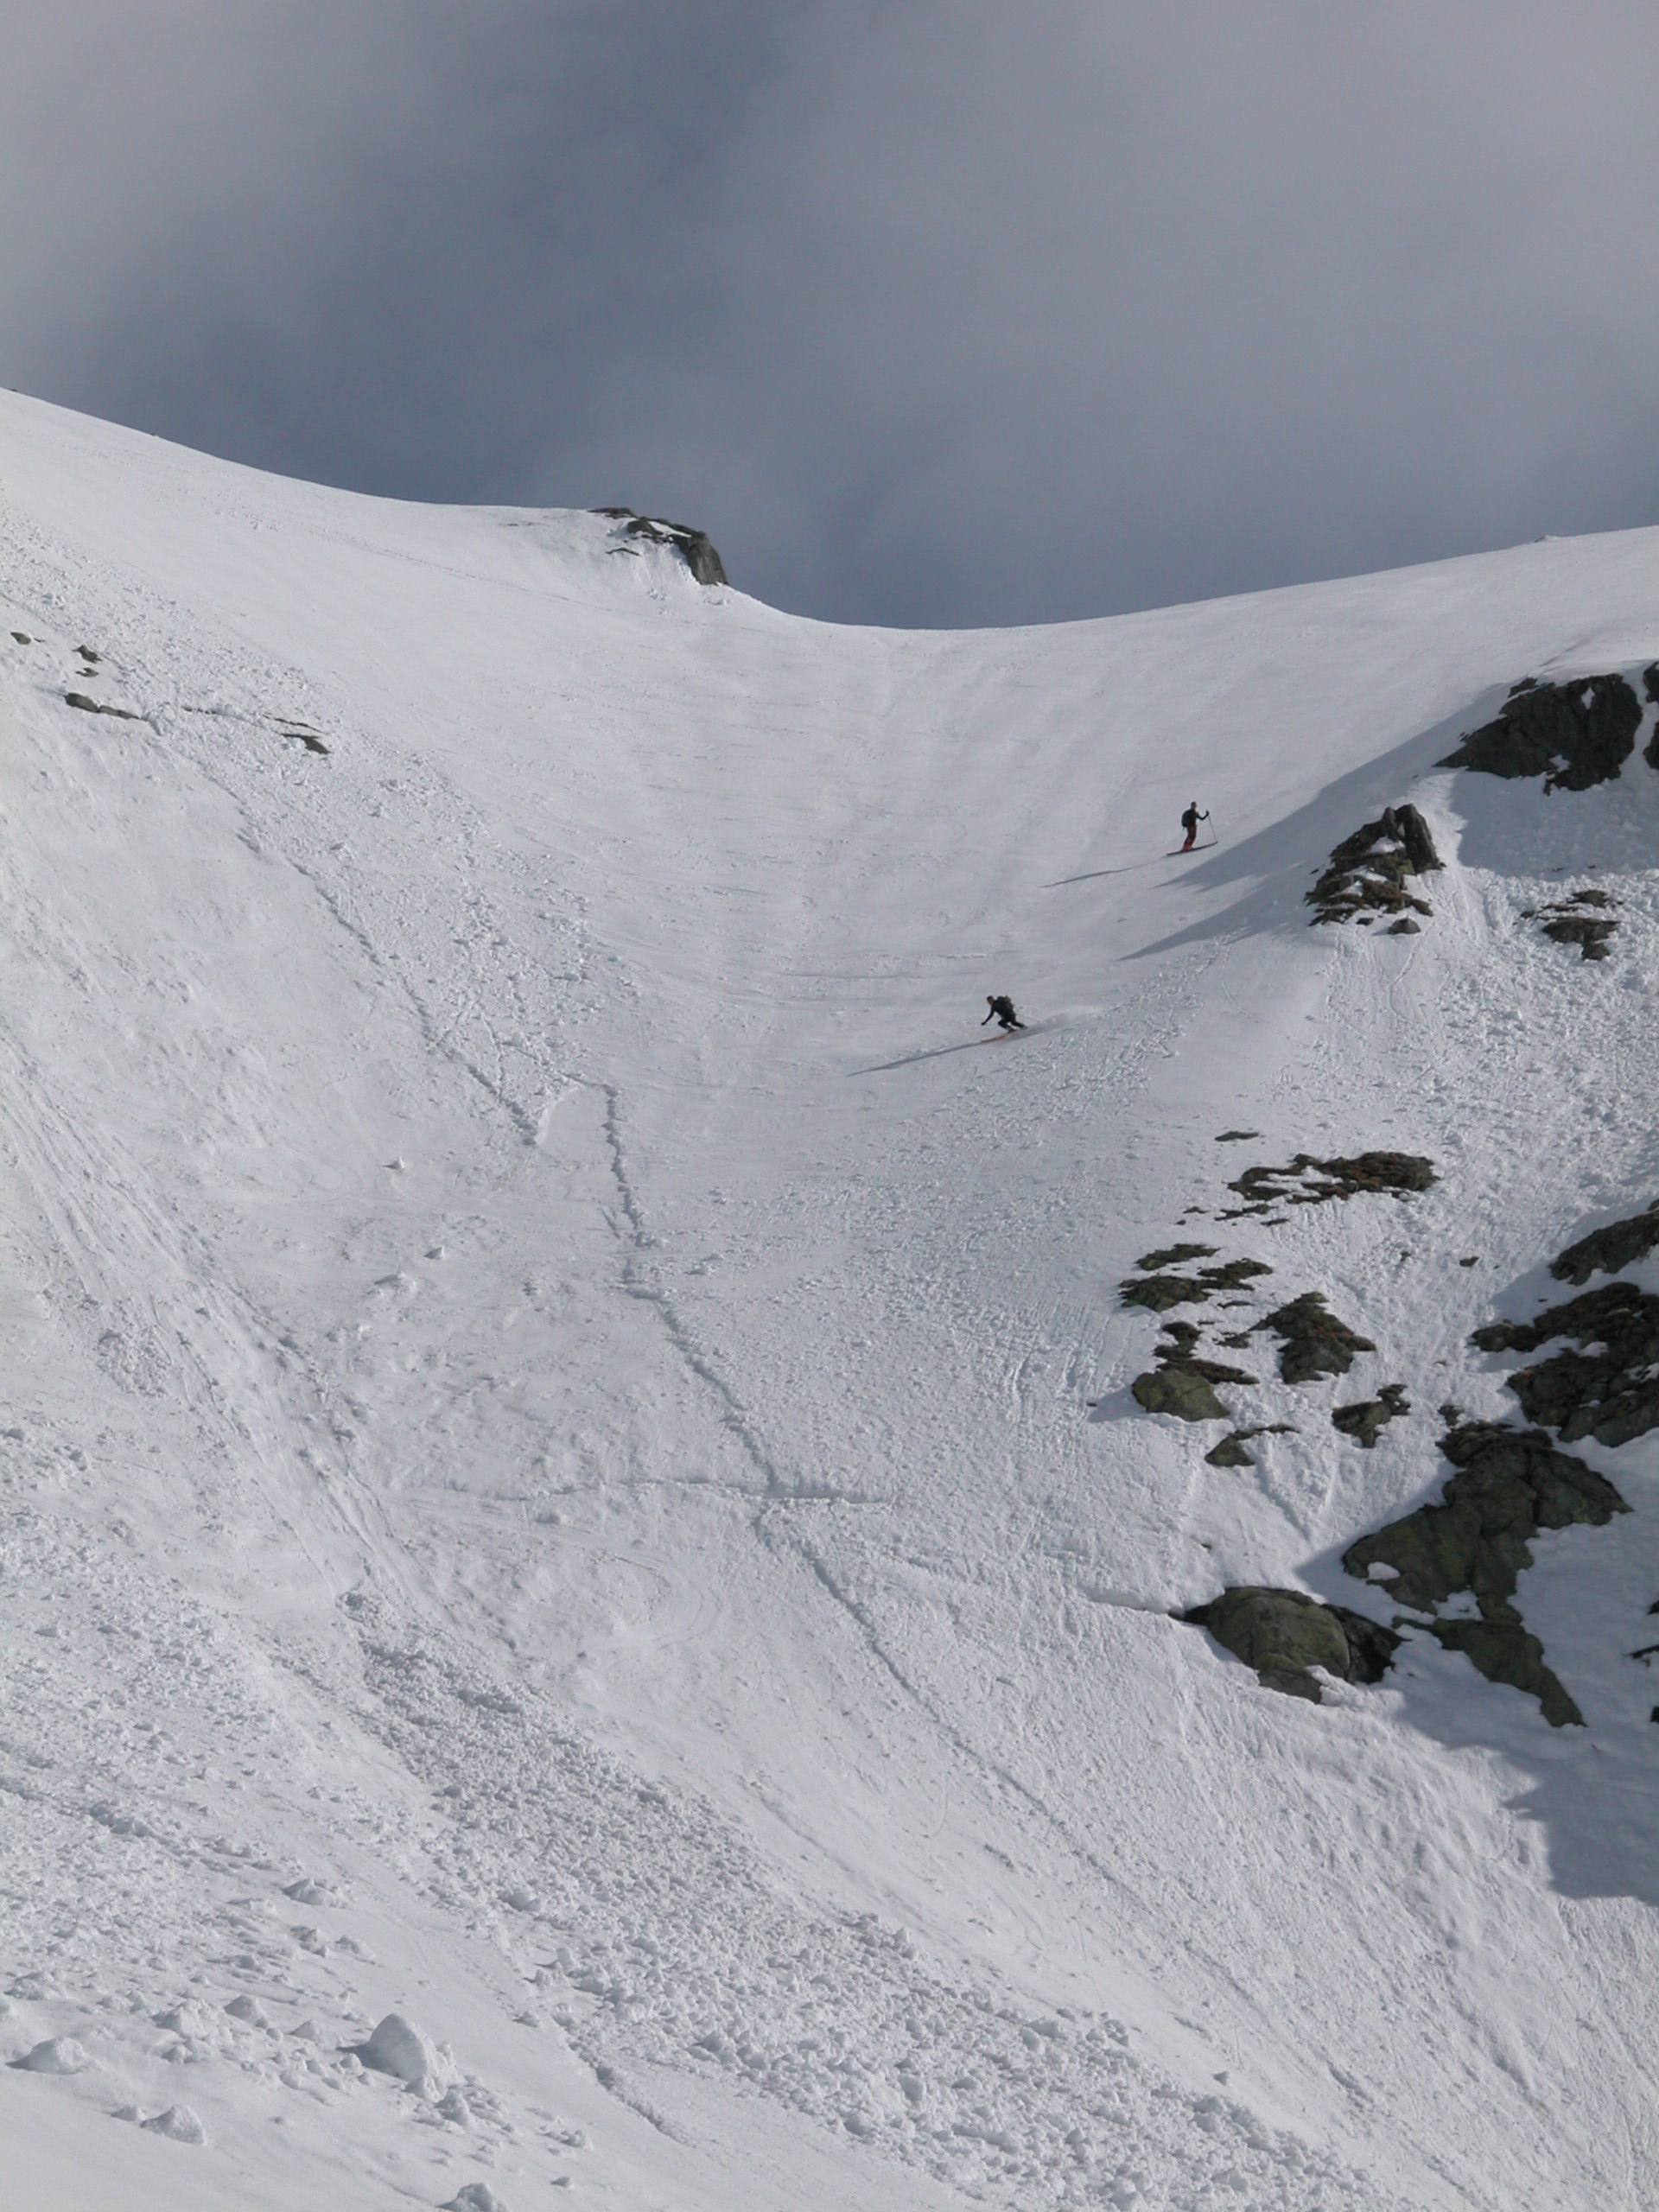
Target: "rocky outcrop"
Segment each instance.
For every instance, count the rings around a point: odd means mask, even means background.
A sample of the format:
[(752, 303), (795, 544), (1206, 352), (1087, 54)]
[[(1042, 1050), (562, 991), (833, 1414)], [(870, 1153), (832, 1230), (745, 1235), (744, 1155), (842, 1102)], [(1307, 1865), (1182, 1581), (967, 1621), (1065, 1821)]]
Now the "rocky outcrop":
[[(1268, 1264), (1245, 1258), (1201, 1269), (1192, 1276), (1160, 1272), (1131, 1278), (1120, 1285), (1120, 1302), (1160, 1313), (1179, 1305), (1205, 1303), (1217, 1290), (1240, 1288), (1255, 1278), (1272, 1273)], [(1213, 1248), (1175, 1245), (1166, 1253), (1148, 1255), (1138, 1266), (1144, 1268), (1156, 1261), (1171, 1259), (1174, 1255), (1206, 1255)]]
[(1377, 1150), (1347, 1158), (1323, 1160), (1299, 1153), (1287, 1167), (1252, 1166), (1227, 1187), (1244, 1198), (1247, 1207), (1264, 1211), (1276, 1204), (1306, 1205), (1347, 1199), (1363, 1192), (1402, 1195), (1428, 1190), (1436, 1179), (1432, 1161), (1425, 1157)]
[(1196, 1350), (1199, 1332), (1190, 1324), (1179, 1322), (1166, 1325), (1161, 1334), (1167, 1340), (1156, 1349), (1156, 1370), (1135, 1377), (1130, 1388), (1136, 1402), (1149, 1412), (1166, 1413), (1190, 1422), (1228, 1420), (1227, 1412), (1212, 1387), (1219, 1382), (1254, 1385), (1257, 1378), (1241, 1370), (1198, 1357)]
[(1609, 911), (1617, 904), (1606, 892), (1589, 887), (1540, 908), (1522, 910), (1522, 918), (1541, 918), (1543, 933), (1555, 942), (1579, 945), (1584, 960), (1599, 961), (1607, 957), (1607, 942), (1619, 927), (1617, 916)]
[(1515, 1394), (1529, 1421), (1555, 1429), (1563, 1442), (1590, 1437), (1612, 1449), (1659, 1426), (1659, 1298), (1630, 1283), (1615, 1281), (1541, 1313), (1528, 1323), (1498, 1322), (1473, 1332), (1471, 1342), (1484, 1352), (1531, 1351), (1558, 1337), (1592, 1350), (1567, 1350), (1509, 1376), (1507, 1387)]
[(1297, 1433), (1290, 1425), (1281, 1423), (1234, 1429), (1205, 1455), (1207, 1463), (1217, 1467), (1255, 1466), (1256, 1459), (1245, 1448), (1249, 1441), (1262, 1434), (1286, 1434)]
[(142, 716), (135, 712), (101, 703), (77, 690), (65, 693), (66, 704), (80, 711), (121, 719), (141, 720)]
[(623, 536), (671, 547), (683, 559), (696, 582), (705, 587), (728, 584), (728, 579), (719, 556), (706, 532), (661, 518), (641, 516), (630, 508), (613, 506), (594, 510), (602, 517), (623, 524)]
[(1438, 1620), (1429, 1625), (1444, 1649), (1465, 1653), (1487, 1680), (1518, 1688), (1537, 1698), (1546, 1720), (1553, 1726), (1583, 1726), (1583, 1716), (1578, 1706), (1545, 1662), (1542, 1643), (1519, 1624), (1467, 1619)]
[(1382, 1385), (1377, 1398), (1332, 1408), (1332, 1423), (1338, 1431), (1354, 1439), (1363, 1449), (1374, 1448), (1382, 1427), (1408, 1414), (1411, 1409), (1402, 1384)]
[(1344, 1571), (1359, 1580), (1386, 1580), (1391, 1600), (1427, 1615), (1462, 1594), (1473, 1597), (1479, 1618), (1435, 1618), (1423, 1623), (1449, 1649), (1464, 1650), (1488, 1679), (1511, 1683), (1538, 1697), (1552, 1726), (1581, 1720), (1577, 1707), (1543, 1662), (1542, 1647), (1527, 1633), (1513, 1602), (1520, 1573), (1531, 1563), (1530, 1544), (1540, 1530), (1604, 1524), (1629, 1508), (1612, 1485), (1582, 1462), (1557, 1450), (1542, 1430), (1519, 1431), (1491, 1423), (1467, 1423), (1450, 1430), (1440, 1448), (1456, 1469), (1438, 1503), (1427, 1504), (1351, 1547), (1342, 1560)]
[(1554, 1279), (1582, 1287), (1596, 1271), (1615, 1274), (1642, 1258), (1659, 1244), (1659, 1198), (1656, 1198), (1644, 1211), (1593, 1232), (1566, 1249), (1549, 1266)]
[(1305, 1382), (1323, 1376), (1347, 1374), (1357, 1352), (1375, 1351), (1374, 1343), (1358, 1335), (1327, 1310), (1322, 1294), (1308, 1293), (1268, 1315), (1257, 1327), (1270, 1330), (1283, 1340), (1280, 1364), (1281, 1378), (1288, 1384)]
[(1497, 719), (1465, 736), (1455, 751), (1439, 764), (1510, 779), (1543, 776), (1546, 792), (1560, 788), (1579, 791), (1618, 776), (1632, 751), (1643, 710), (1635, 693), (1623, 676), (1613, 674), (1546, 685), (1529, 677), (1516, 686)]
[[(1659, 703), (1659, 662), (1656, 662), (1644, 671), (1643, 683), (1646, 696), (1649, 702)], [(1644, 750), (1643, 758), (1650, 767), (1659, 771), (1659, 721), (1656, 725)]]
[(1424, 817), (1410, 804), (1389, 809), (1335, 848), (1325, 872), (1306, 899), (1315, 908), (1314, 923), (1369, 922), (1378, 913), (1403, 915), (1407, 909), (1428, 916), (1433, 911), (1427, 902), (1408, 889), (1408, 880), (1442, 868)]
[(1338, 1681), (1370, 1683), (1381, 1680), (1401, 1639), (1395, 1633), (1360, 1614), (1325, 1605), (1301, 1592), (1246, 1586), (1230, 1587), (1208, 1605), (1190, 1610), (1178, 1618), (1205, 1629), (1226, 1649), (1255, 1669), (1263, 1686), (1317, 1703), (1323, 1701), (1315, 1669)]

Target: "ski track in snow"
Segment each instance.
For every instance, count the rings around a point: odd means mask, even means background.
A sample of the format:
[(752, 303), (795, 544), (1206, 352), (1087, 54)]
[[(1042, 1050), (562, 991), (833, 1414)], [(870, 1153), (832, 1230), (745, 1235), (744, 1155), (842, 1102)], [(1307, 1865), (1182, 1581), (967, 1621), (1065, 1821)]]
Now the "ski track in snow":
[[(30, 644), (0, 652), (0, 1063), (9, 1359), (3, 1432), (0, 2125), (41, 2195), (74, 2171), (89, 2202), (444, 2202), (483, 2177), (516, 2209), (556, 2182), (613, 2203), (1640, 2206), (1655, 2174), (1653, 1687), (1630, 1657), (1659, 1591), (1659, 1444), (1575, 1447), (1620, 1486), (1629, 1521), (1539, 1539), (1519, 1601), (1590, 1725), (1564, 1732), (1422, 1637), (1381, 1687), (1282, 1700), (1168, 1615), (1235, 1580), (1287, 1582), (1361, 1605), (1340, 1553), (1442, 1482), (1435, 1404), (1503, 1418), (1506, 1367), (1467, 1349), (1479, 1320), (1529, 1310), (1563, 1242), (1653, 1195), (1658, 778), (1637, 752), (1618, 784), (1550, 797), (1432, 765), (1515, 676), (1651, 659), (1659, 537), (1640, 533), (1103, 625), (954, 639), (830, 632), (690, 587), (671, 557), (607, 563), (597, 520), (404, 510), (277, 483), (0, 396), (0, 594)], [(1116, 1295), (1136, 1255), (1181, 1235), (1269, 1263), (1227, 1327), (1310, 1288), (1377, 1344), (1340, 1382), (1290, 1389), (1257, 1336), (1246, 1420), (1291, 1423), (1244, 1471), (1205, 1465), (1216, 1431), (1144, 1417), (1128, 1395), (1156, 1329)], [(1300, 893), (1335, 841), (1409, 789), (1448, 858), (1418, 938), (1308, 928)], [(1222, 1222), (1243, 1166), (1379, 1145), (1430, 1154), (1433, 1191)], [(1621, 899), (1611, 958), (1586, 967), (1520, 913), (1586, 880)], [(1116, 858), (1156, 842), (1176, 784), (1205, 791), (1225, 836), (1191, 875)], [(1395, 1379), (1414, 1408), (1365, 1453), (1334, 1439), (1328, 1409)], [(389, 2011), (436, 2039), (431, 2078), (402, 2085), (358, 2056)], [(991, 988), (1033, 1020), (1015, 1052), (957, 1050)], [(86, 2053), (75, 2073), (15, 2065), (54, 2037)], [(135, 712), (126, 722), (66, 709), (71, 687)]]

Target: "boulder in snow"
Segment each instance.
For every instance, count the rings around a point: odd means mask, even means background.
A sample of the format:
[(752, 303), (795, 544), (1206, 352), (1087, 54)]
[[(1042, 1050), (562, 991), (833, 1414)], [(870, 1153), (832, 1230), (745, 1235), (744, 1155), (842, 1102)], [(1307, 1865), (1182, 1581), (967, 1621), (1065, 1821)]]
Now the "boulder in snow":
[(1558, 787), (1578, 791), (1620, 775), (1622, 765), (1632, 752), (1643, 711), (1635, 692), (1622, 676), (1612, 674), (1548, 684), (1526, 677), (1515, 686), (1496, 720), (1464, 736), (1456, 750), (1439, 764), (1510, 779), (1543, 775), (1546, 793)]

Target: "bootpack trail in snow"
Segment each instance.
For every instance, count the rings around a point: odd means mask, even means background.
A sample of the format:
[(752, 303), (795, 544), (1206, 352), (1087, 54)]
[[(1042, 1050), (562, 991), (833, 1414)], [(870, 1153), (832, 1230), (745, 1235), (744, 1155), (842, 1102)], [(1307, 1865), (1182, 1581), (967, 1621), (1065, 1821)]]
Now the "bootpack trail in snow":
[[(0, 2154), (19, 2200), (161, 2212), (422, 2203), (519, 2212), (556, 2189), (620, 2209), (1274, 2206), (1275, 2212), (1646, 2212), (1659, 2168), (1658, 1414), (1649, 1376), (1659, 1046), (1659, 531), (1567, 541), (1248, 600), (1003, 634), (826, 631), (746, 599), (695, 531), (602, 513), (416, 507), (282, 481), (0, 392), (0, 1218), (7, 1258), (0, 1390)], [(1136, 893), (1178, 788), (1229, 819), (1226, 862)], [(963, 1037), (963, 1001), (1002, 977), (1057, 1012), (1020, 1031)], [(1042, 1039), (999, 1068), (975, 1047)]]

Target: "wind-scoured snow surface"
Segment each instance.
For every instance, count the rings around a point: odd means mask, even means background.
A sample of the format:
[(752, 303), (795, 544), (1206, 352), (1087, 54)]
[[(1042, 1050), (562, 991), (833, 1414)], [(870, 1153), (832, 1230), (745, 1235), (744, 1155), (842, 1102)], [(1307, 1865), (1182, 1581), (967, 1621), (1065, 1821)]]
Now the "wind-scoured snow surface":
[[(1573, 1448), (1618, 1486), (1628, 1516), (1537, 1538), (1516, 1601), (1586, 1724), (1565, 1727), (1421, 1634), (1381, 1684), (1284, 1697), (1173, 1614), (1237, 1583), (1278, 1584), (1389, 1618), (1340, 1554), (1445, 1482), (1436, 1406), (1516, 1417), (1475, 1326), (1535, 1311), (1554, 1252), (1659, 1192), (1659, 774), (1645, 762), (1652, 704), (1619, 779), (1575, 793), (1434, 766), (1521, 677), (1636, 671), (1659, 654), (1659, 532), (1548, 544), (1410, 572), (1052, 630), (912, 637), (785, 619), (585, 514), (421, 510), (281, 482), (0, 395), (0, 2147), (8, 2201), (76, 2207), (912, 2207), (1601, 2208), (1650, 2205), (1659, 2170), (1659, 1681), (1629, 1653), (1659, 1638), (1656, 1440)], [(1159, 1318), (1118, 1304), (1136, 1257), (1182, 1235), (1273, 1268), (1240, 1326), (1310, 1289), (1375, 1345), (1343, 1382), (1281, 1383), (1269, 1337), (1250, 1338), (1255, 1468), (1207, 1464), (1220, 1432), (1141, 1411)], [(1336, 843), (1409, 798), (1446, 859), (1420, 934), (1313, 926), (1302, 896)], [(1434, 1186), (1220, 1223), (1243, 1167), (1383, 1147), (1431, 1158)], [(1591, 883), (1621, 902), (1606, 961), (1548, 942), (1524, 911)], [(1361, 1451), (1329, 1414), (1393, 1381), (1413, 1407)], [(1208, 857), (1164, 859), (1193, 795), (1221, 833)], [(995, 990), (1033, 1026), (1007, 1042), (975, 1026)]]

